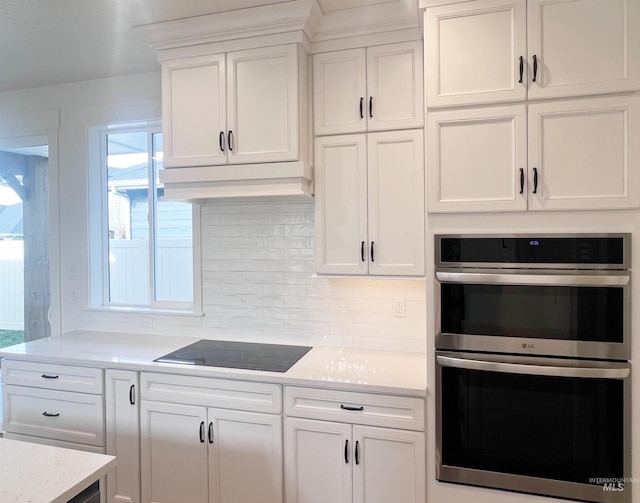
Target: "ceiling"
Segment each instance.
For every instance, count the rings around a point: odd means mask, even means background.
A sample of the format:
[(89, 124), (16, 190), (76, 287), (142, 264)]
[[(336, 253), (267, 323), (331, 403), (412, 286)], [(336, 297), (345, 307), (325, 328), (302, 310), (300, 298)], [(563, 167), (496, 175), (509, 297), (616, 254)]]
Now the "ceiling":
[[(297, 0), (0, 0), (0, 92), (13, 90), (159, 70), (155, 52), (130, 28), (134, 26), (270, 4), (293, 2)], [(396, 2), (400, 0), (318, 0), (321, 9), (326, 13), (369, 5)]]

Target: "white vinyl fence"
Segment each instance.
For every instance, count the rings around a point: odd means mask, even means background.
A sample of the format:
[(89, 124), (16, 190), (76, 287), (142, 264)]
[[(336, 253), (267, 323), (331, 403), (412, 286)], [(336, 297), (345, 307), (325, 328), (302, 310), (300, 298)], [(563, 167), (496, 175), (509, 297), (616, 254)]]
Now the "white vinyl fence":
[[(149, 289), (148, 242), (144, 240), (110, 240), (110, 275), (111, 301), (115, 303), (130, 304), (149, 304)], [(158, 301), (178, 301), (191, 302), (193, 295), (193, 273), (191, 239), (163, 239), (158, 243), (156, 296)], [(24, 330), (24, 258), (23, 241), (0, 241), (0, 329), (13, 330)]]
[[(148, 241), (140, 239), (132, 240), (109, 240), (109, 258), (111, 302), (119, 304), (149, 304), (149, 256)], [(158, 241), (158, 249), (156, 261), (156, 296), (158, 301), (178, 301), (191, 302), (193, 297), (193, 280), (192, 247), (191, 239), (163, 239)]]
[(24, 330), (24, 254), (23, 241), (0, 240), (0, 329), (11, 330)]

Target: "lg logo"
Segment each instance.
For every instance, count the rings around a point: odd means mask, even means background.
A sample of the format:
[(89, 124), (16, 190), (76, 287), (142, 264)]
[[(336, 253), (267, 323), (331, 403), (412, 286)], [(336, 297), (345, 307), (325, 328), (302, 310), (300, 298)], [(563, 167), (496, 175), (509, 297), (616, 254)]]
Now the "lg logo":
[(522, 348), (525, 349), (535, 349), (535, 345), (534, 344), (522, 343)]

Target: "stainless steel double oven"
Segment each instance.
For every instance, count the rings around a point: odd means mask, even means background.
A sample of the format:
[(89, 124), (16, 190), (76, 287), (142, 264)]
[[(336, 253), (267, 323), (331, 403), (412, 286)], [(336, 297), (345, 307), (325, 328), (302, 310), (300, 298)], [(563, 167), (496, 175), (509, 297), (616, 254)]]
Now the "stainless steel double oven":
[(630, 501), (631, 454), (630, 430), (631, 395), (630, 364), (631, 305), (630, 234), (543, 235), (438, 235), (435, 239), (436, 269), (436, 461), (437, 480), (587, 501), (617, 503)]

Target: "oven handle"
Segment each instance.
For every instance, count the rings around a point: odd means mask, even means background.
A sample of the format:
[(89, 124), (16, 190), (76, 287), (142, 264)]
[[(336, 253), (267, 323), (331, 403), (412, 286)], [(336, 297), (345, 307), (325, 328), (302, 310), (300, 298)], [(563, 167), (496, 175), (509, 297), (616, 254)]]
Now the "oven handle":
[(567, 367), (511, 363), (484, 361), (474, 360), (462, 358), (437, 355), (437, 361), (443, 366), (473, 370), (497, 372), (517, 374), (586, 378), (606, 378), (610, 379), (625, 378), (629, 376), (630, 372), (630, 368), (617, 368)]
[(436, 271), (436, 279), (445, 283), (494, 284), (517, 285), (543, 285), (566, 286), (624, 286), (630, 283), (630, 274), (611, 275), (613, 274), (601, 275), (577, 274), (529, 274), (509, 273), (499, 272), (495, 273), (481, 272), (454, 272)]

